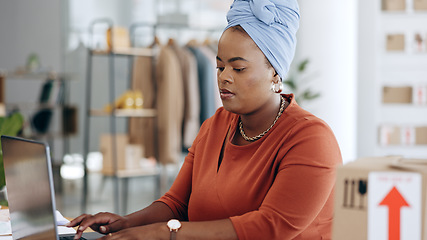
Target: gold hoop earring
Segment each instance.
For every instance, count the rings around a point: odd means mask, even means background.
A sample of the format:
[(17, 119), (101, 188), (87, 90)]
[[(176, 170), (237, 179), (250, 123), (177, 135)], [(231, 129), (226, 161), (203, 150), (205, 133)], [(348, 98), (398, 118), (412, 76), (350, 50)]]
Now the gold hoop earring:
[(272, 82), (271, 87), (272, 88), (270, 88), (273, 93), (281, 93), (283, 90), (283, 85), (281, 81), (280, 81), (276, 83), (274, 82)]

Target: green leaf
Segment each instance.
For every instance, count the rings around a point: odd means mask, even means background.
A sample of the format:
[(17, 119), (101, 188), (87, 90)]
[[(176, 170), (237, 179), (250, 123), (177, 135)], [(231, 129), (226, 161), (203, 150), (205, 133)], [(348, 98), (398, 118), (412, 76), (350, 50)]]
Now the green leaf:
[[(21, 113), (15, 112), (9, 116), (0, 118), (0, 135), (16, 136), (22, 128), (23, 127), (24, 119)], [(1, 149), (1, 143), (0, 146), (0, 188), (6, 185), (5, 180), (4, 170), (3, 159)], [(1, 204), (5, 205), (7, 203), (0, 203)]]
[(307, 100), (311, 100), (319, 97), (320, 95), (320, 93), (314, 93), (310, 91), (312, 90), (307, 89), (309, 90), (304, 91), (303, 96), (303, 98)]
[(305, 60), (303, 60), (298, 66), (298, 72), (302, 72), (305, 71), (306, 68), (308, 63), (309, 63), (309, 60), (307, 59)]
[(310, 62), (309, 59), (304, 59), (296, 65), (296, 69), (294, 69), (295, 73), (290, 75), (289, 76), (288, 78), (284, 80), (283, 84), (287, 86), (294, 94), (295, 98), (298, 103), (303, 103), (301, 102), (312, 100), (319, 97), (321, 93), (315, 93), (310, 90), (311, 89), (306, 89), (301, 86), (305, 86), (301, 83), (309, 81), (312, 76), (313, 75), (308, 74), (301, 74), (307, 70), (309, 62)]
[(1, 127), (0, 132), (1, 135), (15, 136), (22, 128), (24, 121), (23, 116), (19, 113), (15, 113), (5, 118), (4, 119), (0, 124)]
[(295, 81), (292, 80), (294, 79), (289, 79), (285, 81), (282, 83), (286, 85), (293, 91), (295, 91), (297, 88)]

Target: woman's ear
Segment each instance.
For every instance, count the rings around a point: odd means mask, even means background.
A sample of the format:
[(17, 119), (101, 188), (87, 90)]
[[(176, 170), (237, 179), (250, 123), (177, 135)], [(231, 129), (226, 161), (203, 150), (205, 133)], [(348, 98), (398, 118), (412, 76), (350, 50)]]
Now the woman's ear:
[(278, 83), (282, 81), (280, 77), (276, 71), (274, 71), (274, 75), (273, 78), (274, 76), (273, 81), (276, 83)]

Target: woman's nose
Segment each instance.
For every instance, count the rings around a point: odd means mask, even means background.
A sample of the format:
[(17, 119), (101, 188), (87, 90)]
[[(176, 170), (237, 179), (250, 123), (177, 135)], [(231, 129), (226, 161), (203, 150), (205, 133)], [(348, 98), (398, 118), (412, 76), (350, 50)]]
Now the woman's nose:
[(232, 82), (232, 77), (229, 70), (226, 68), (225, 68), (221, 71), (218, 70), (217, 77), (219, 82)]

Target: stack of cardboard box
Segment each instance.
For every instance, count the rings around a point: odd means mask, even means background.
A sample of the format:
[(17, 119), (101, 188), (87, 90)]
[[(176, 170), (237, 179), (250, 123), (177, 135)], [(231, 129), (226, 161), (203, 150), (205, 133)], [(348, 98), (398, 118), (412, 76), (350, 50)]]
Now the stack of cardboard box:
[[(100, 150), (103, 156), (103, 164), (102, 173), (106, 175), (112, 175), (121, 170), (134, 170), (142, 168), (140, 162), (143, 156), (143, 150), (141, 145), (129, 144), (129, 140), (127, 134), (118, 134), (112, 137), (112, 135), (108, 134), (102, 134), (100, 140)], [(114, 143), (116, 147), (114, 149)], [(116, 154), (116, 157), (113, 155)]]
[[(378, 157), (358, 159), (343, 166), (337, 170), (335, 197), (335, 213), (333, 227), (333, 240), (339, 240), (387, 240), (391, 239), (412, 240), (427, 239), (426, 205), (427, 175), (427, 159), (405, 159), (398, 156), (394, 157)], [(388, 203), (390, 197), (393, 199)]]
[(379, 143), (381, 146), (396, 145), (403, 145), (407, 146), (420, 145), (427, 145), (427, 126), (408, 126), (386, 125), (387, 124), (379, 126)]

